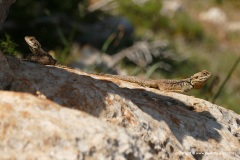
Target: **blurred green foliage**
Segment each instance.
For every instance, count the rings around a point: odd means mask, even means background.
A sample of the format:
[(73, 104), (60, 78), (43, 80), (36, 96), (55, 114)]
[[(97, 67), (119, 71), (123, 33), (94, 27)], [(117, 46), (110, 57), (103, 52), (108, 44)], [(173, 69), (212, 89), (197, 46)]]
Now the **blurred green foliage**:
[(120, 0), (118, 1), (120, 8), (119, 6), (119, 10), (120, 14), (127, 16), (137, 29), (139, 29), (143, 28), (143, 29), (147, 28), (153, 30), (158, 30), (162, 27), (164, 28), (168, 26), (168, 24), (165, 18), (160, 15), (159, 12), (162, 6), (160, 1), (158, 0), (153, 0), (145, 2), (143, 5), (137, 4), (132, 1), (126, 0)]
[(140, 34), (142, 34), (147, 31), (145, 30), (150, 30), (154, 32), (166, 32), (173, 37), (180, 34), (183, 37), (187, 40), (192, 41), (198, 40), (196, 41), (202, 40), (204, 36), (204, 32), (203, 29), (199, 23), (193, 19), (186, 13), (184, 11), (180, 11), (172, 17), (168, 17), (161, 14), (161, 10), (162, 6), (161, 1), (157, 0), (153, 0), (145, 2), (143, 5), (137, 4), (132, 1), (126, 0), (125, 0), (118, 1), (119, 5), (120, 5), (119, 12), (124, 15), (128, 17), (134, 25), (138, 32), (140, 29)]
[(8, 34), (5, 34), (5, 39), (1, 39), (0, 42), (0, 49), (4, 54), (13, 55), (11, 56), (16, 56), (17, 54), (16, 48), (18, 45), (13, 42)]
[(175, 35), (181, 34), (181, 36), (185, 37), (186, 40), (191, 40), (195, 41), (202, 40), (204, 37), (204, 33), (203, 29), (200, 24), (192, 19), (189, 15), (184, 12), (179, 12), (181, 13), (176, 14), (173, 18), (171, 22), (170, 29), (171, 31), (169, 32)]

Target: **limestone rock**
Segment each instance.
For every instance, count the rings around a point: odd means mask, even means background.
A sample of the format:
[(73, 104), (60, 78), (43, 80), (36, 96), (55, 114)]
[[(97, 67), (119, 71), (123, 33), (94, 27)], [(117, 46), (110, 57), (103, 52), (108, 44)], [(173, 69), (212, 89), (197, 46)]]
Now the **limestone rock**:
[(226, 31), (231, 32), (240, 32), (240, 21), (231, 21), (227, 23), (226, 27)]
[(70, 160), (83, 159), (120, 159), (150, 159), (152, 155), (150, 152), (150, 147), (147, 146), (142, 139), (135, 135), (128, 133), (122, 128), (101, 121), (83, 112), (62, 107), (48, 100), (43, 100), (26, 93), (19, 93), (3, 91), (0, 91), (0, 122), (1, 126), (0, 131), (0, 159), (66, 159)]
[(163, 5), (161, 10), (161, 14), (167, 16), (171, 18), (176, 14), (184, 9), (184, 7), (181, 1), (177, 0), (164, 0), (162, 1), (162, 5)]
[[(23, 98), (14, 99), (8, 116), (13, 117), (16, 115), (24, 114), (18, 104), (23, 101), (25, 96), (22, 92), (32, 93), (40, 98), (38, 100), (31, 95), (25, 103), (30, 105), (25, 109), (34, 111), (21, 117), (21, 121), (26, 121), (28, 118), (29, 124), (19, 123), (17, 119), (13, 122), (13, 127), (3, 130), (7, 125), (1, 125), (1, 134), (2, 138), (0, 143), (6, 143), (6, 152), (13, 147), (37, 145), (46, 142), (43, 137), (58, 135), (58, 141), (50, 140), (58, 146), (51, 151), (58, 154), (52, 154), (53, 157), (60, 156), (59, 145), (68, 148), (70, 154), (78, 152), (81, 155), (86, 155), (94, 159), (95, 154), (106, 156), (110, 156), (114, 155), (119, 156), (123, 159), (133, 159), (132, 156), (137, 159), (239, 159), (240, 157), (240, 116), (232, 111), (228, 110), (204, 100), (181, 94), (161, 92), (159, 90), (141, 87), (135, 84), (101, 76), (93, 75), (71, 69), (52, 66), (45, 66), (27, 62), (23, 62), (12, 57), (6, 57), (0, 54), (0, 88), (7, 90), (21, 92), (17, 95)], [(78, 143), (89, 144), (95, 146), (92, 152), (88, 154), (83, 154), (85, 150), (77, 150), (75, 137), (89, 133), (91, 138), (84, 139), (79, 137)], [(29, 141), (24, 143), (18, 142), (16, 146), (11, 143), (4, 142), (11, 139), (17, 140), (24, 136), (29, 137)], [(100, 139), (111, 139), (108, 148), (98, 150)], [(91, 118), (86, 118), (90, 121), (80, 118), (83, 111), (94, 116), (103, 121)], [(131, 156), (123, 156), (119, 153), (121, 149), (120, 144), (126, 144), (125, 154), (129, 152)], [(120, 138), (112, 142), (111, 131), (115, 132), (116, 137), (127, 137), (127, 141)], [(97, 127), (97, 133), (103, 136), (96, 136), (94, 142), (91, 129)], [(2, 136), (7, 132), (5, 131), (14, 132), (15, 137)], [(39, 154), (45, 151), (46, 156), (48, 151), (33, 146)], [(3, 124), (9, 124), (13, 118), (5, 118)], [(64, 109), (59, 107), (50, 107), (57, 106), (53, 102), (71, 109)], [(13, 98), (18, 96), (8, 93), (8, 99)], [(26, 131), (34, 126), (38, 132), (31, 131)], [(51, 124), (56, 129), (52, 130), (46, 127)], [(1, 95), (0, 104), (3, 104), (5, 98)], [(1, 83), (7, 78), (11, 80), (9, 83)], [(43, 131), (39, 124), (45, 126), (47, 131)], [(67, 137), (72, 140), (70, 144), (66, 142)], [(73, 124), (73, 128), (68, 131), (67, 126), (71, 127)], [(106, 121), (116, 126), (107, 125)], [(39, 132), (39, 135), (32, 137), (31, 136)], [(40, 102), (49, 107), (43, 107)], [(92, 121), (97, 121), (95, 127)], [(30, 120), (35, 117), (39, 119)], [(106, 129), (109, 135), (104, 132)], [(4, 119), (0, 117), (0, 122)], [(23, 130), (27, 132), (21, 134)], [(122, 135), (117, 135), (120, 131)], [(112, 159), (121, 159), (115, 157)], [(40, 134), (42, 138), (39, 140)], [(63, 145), (67, 143), (67, 147)]]
[(201, 13), (200, 12), (199, 18), (204, 21), (206, 21), (210, 23), (220, 25), (224, 25), (227, 21), (227, 17), (224, 11), (223, 12), (220, 8), (214, 7), (211, 8), (207, 11), (205, 11)]

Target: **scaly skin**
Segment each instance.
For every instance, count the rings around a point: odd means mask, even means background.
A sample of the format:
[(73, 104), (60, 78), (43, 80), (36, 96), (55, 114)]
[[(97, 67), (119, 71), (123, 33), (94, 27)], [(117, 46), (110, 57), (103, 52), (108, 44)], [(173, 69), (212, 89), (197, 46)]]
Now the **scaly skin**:
[(200, 89), (206, 82), (211, 76), (211, 73), (208, 71), (204, 70), (202, 71), (197, 73), (190, 77), (185, 79), (175, 80), (169, 80), (165, 79), (155, 80), (140, 78), (141, 77), (129, 76), (114, 75), (106, 74), (95, 74), (107, 77), (114, 78), (125, 81), (138, 84), (138, 85), (151, 88), (155, 88), (160, 90), (163, 91), (182, 92), (186, 92), (192, 89)]
[[(160, 80), (156, 80), (144, 79), (139, 77), (129, 76), (112, 75), (106, 74), (96, 74), (98, 75), (102, 75), (102, 76), (114, 78), (122, 80), (129, 82), (135, 83), (141, 86), (153, 88), (156, 88), (162, 91), (184, 92), (186, 92), (192, 89), (200, 89), (206, 82), (211, 76), (211, 72), (204, 70), (202, 71), (197, 73), (190, 77), (185, 79), (175, 80), (168, 80), (164, 79)], [(57, 61), (49, 54), (42, 49), (40, 43), (32, 36), (25, 36), (25, 40), (29, 46), (29, 47), (32, 52), (32, 54), (28, 55), (25, 60), (45, 65), (57, 65)]]
[(42, 49), (40, 43), (34, 38), (36, 37), (30, 36), (25, 36), (24, 38), (27, 43), (28, 44), (30, 49), (32, 53), (33, 54), (28, 55), (24, 60), (32, 62), (41, 64), (46, 65), (55, 65), (57, 62), (53, 57)]

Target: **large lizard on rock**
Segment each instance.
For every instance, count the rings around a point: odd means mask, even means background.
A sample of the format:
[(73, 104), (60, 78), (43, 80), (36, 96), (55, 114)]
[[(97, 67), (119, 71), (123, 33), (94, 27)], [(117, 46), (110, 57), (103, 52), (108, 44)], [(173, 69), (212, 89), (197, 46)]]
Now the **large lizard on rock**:
[(101, 76), (108, 77), (125, 81), (138, 84), (139, 85), (145, 87), (154, 88), (158, 89), (162, 91), (183, 92), (186, 92), (192, 89), (200, 89), (206, 82), (211, 76), (211, 74), (209, 71), (203, 70), (203, 71), (196, 73), (190, 77), (185, 79), (174, 80), (162, 79), (157, 80), (147, 79), (142, 78), (134, 76), (127, 76), (115, 75), (105, 74), (99, 73), (101, 74), (95, 74)]

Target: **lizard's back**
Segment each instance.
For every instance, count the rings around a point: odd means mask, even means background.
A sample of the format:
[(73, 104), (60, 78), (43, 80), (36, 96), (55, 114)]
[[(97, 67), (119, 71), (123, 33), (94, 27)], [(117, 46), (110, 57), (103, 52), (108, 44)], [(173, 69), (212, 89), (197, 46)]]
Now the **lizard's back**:
[(107, 74), (103, 74), (99, 73), (101, 74), (95, 74), (97, 75), (101, 75), (107, 77), (114, 78), (125, 81), (133, 83), (135, 83), (141, 86), (154, 88), (158, 88), (158, 84), (157, 86), (156, 80), (152, 80), (139, 77), (133, 76), (116, 75)]

